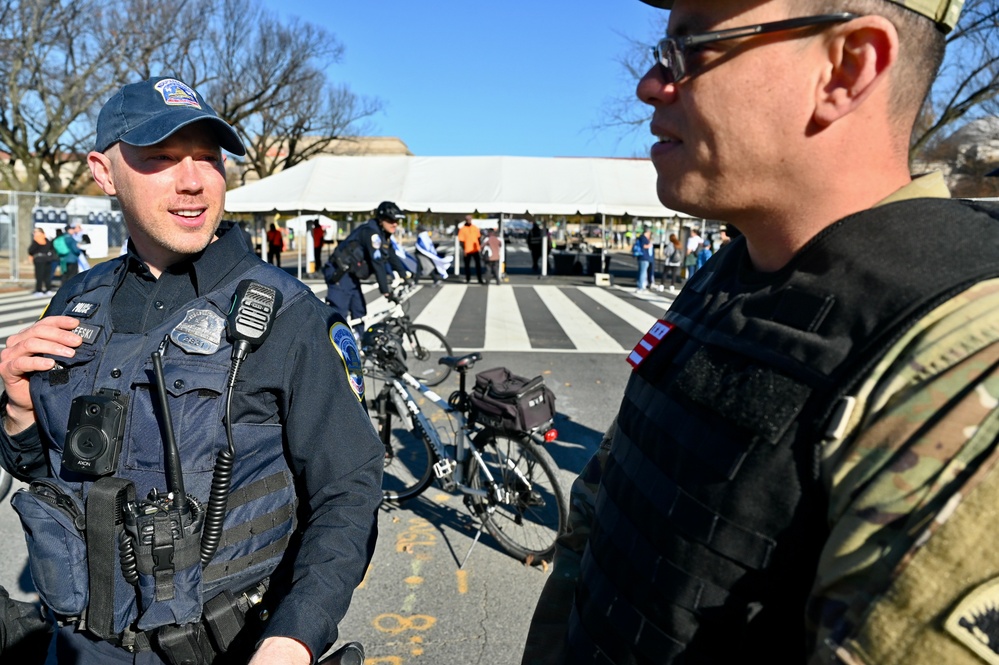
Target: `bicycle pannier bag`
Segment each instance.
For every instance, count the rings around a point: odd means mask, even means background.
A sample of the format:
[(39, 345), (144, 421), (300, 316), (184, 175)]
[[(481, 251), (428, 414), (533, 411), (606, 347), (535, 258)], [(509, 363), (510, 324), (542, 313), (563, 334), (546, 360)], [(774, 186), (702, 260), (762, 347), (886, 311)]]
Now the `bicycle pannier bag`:
[(475, 385), (470, 396), (471, 405), (477, 420), (485, 425), (508, 431), (526, 431), (547, 430), (553, 421), (555, 413), (555, 396), (545, 384), (542, 375), (531, 379), (513, 374), (508, 369), (500, 367), (476, 373)]

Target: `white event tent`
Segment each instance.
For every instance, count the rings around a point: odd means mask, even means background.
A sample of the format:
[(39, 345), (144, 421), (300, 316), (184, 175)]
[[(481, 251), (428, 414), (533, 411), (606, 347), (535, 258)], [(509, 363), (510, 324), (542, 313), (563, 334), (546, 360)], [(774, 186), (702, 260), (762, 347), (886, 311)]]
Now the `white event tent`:
[(497, 156), (446, 157), (378, 156), (319, 156), (281, 172), (228, 192), (225, 207), (228, 212), (314, 212), (369, 212), (385, 199), (396, 202), (403, 210), (414, 212), (501, 214), (604, 215), (662, 218), (687, 217), (664, 207), (656, 197), (656, 171), (648, 159), (578, 158), (548, 158)]

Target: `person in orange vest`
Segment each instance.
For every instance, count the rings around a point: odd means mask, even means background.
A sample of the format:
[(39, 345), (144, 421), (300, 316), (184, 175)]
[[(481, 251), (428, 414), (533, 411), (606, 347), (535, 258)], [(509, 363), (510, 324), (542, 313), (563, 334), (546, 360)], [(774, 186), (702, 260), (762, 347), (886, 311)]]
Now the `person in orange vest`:
[(281, 253), (284, 247), (283, 235), (273, 222), (266, 234), (266, 238), (268, 246), (268, 261), (277, 267), (281, 267)]
[(458, 240), (462, 243), (464, 254), (464, 261), (465, 281), (469, 284), (471, 275), (470, 270), (470, 262), (474, 259), (479, 284), (484, 284), (482, 270), (480, 253), (481, 249), (480, 239), (481, 235), (479, 229), (472, 222), (472, 218), (470, 215), (466, 217), (465, 225), (458, 231)]

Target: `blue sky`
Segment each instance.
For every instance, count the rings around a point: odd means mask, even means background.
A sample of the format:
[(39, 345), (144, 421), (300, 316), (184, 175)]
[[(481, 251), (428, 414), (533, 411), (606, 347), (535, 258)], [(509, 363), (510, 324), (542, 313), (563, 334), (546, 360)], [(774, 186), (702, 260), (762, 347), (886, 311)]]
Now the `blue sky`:
[(284, 16), (294, 15), (329, 29), (347, 48), (342, 62), (329, 69), (333, 80), (348, 84), (355, 93), (381, 98), (385, 109), (373, 118), (375, 134), (401, 137), (416, 155), (625, 156), (646, 155), (652, 137), (643, 131), (622, 138), (620, 133), (593, 130), (609, 97), (633, 94), (634, 83), (627, 80), (616, 59), (628, 50), (627, 36), (651, 40), (662, 12), (635, 0), (435, 0), (420, 2), (395, 0), (262, 0), (265, 7)]

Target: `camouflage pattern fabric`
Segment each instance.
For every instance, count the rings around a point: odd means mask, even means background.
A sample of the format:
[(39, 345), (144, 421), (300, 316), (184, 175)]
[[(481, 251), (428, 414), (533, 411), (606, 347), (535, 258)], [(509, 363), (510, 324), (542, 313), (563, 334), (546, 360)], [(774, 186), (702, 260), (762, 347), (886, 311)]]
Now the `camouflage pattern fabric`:
[[(884, 357), (856, 396), (861, 407), (854, 411), (846, 437), (827, 446), (824, 467), (829, 485), (831, 533), (821, 558), (809, 610), (819, 645), (813, 663), (837, 662), (832, 653), (838, 649), (841, 659), (852, 650), (843, 645), (858, 633), (870, 636), (865, 625), (880, 605), (899, 602), (895, 583), (907, 574), (908, 566), (921, 556), (921, 546), (964, 509), (962, 503), (980, 483), (999, 484), (999, 474), (992, 472), (999, 424), (999, 279), (978, 284), (928, 315)], [(982, 579), (964, 580), (938, 569), (932, 579), (922, 579), (923, 587), (933, 583), (936, 613), (932, 613), (931, 632), (943, 635), (942, 609), (954, 604)], [(973, 560), (980, 574), (999, 576), (999, 564), (990, 571), (979, 550), (951, 524), (946, 541), (966, 548), (955, 555)], [(928, 661), (933, 662), (982, 662), (962, 647), (963, 661)], [(913, 604), (901, 614), (929, 617)], [(854, 663), (886, 662), (880, 659), (869, 661), (854, 653)], [(994, 535), (995, 515), (987, 515), (989, 527)], [(869, 645), (863, 651), (877, 653)]]

